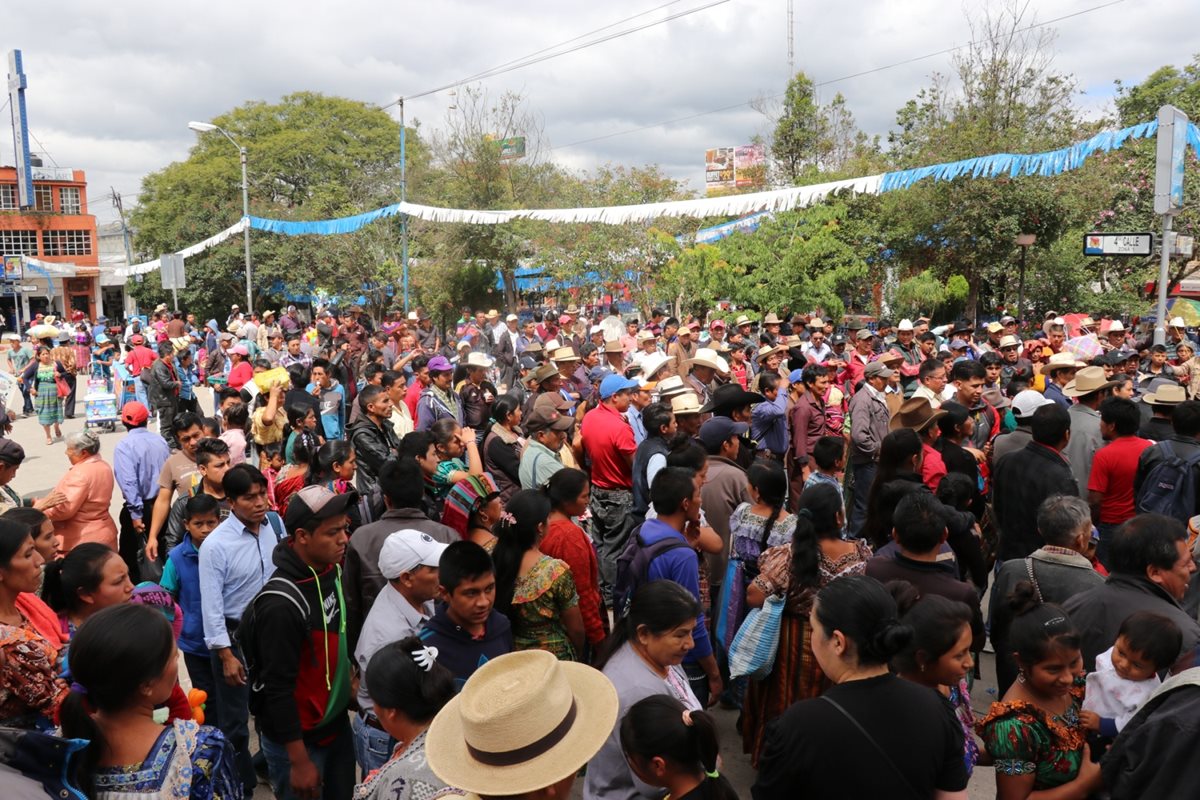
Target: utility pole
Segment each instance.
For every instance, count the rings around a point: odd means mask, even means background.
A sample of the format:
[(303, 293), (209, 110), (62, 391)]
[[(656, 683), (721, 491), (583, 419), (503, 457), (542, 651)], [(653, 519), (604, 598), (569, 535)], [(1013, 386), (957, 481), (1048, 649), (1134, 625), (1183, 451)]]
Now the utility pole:
[[(408, 314), (410, 305), (409, 292), (408, 243), (408, 215), (402, 212), (401, 217), (403, 292), (403, 306), (405, 314)], [(402, 204), (406, 201), (406, 136), (405, 113), (405, 101), (403, 97), (399, 98), (400, 121), (400, 200)]]
[(787, 47), (789, 72), (788, 81), (795, 75), (794, 58), (794, 0), (787, 0)]
[[(122, 196), (116, 192), (115, 187), (110, 186), (111, 194), (113, 205), (118, 212), (121, 225), (126, 261), (127, 266), (131, 266), (133, 262), (131, 246), (131, 239), (123, 208)], [(137, 313), (137, 304), (135, 298), (134, 308), (134, 312)]]

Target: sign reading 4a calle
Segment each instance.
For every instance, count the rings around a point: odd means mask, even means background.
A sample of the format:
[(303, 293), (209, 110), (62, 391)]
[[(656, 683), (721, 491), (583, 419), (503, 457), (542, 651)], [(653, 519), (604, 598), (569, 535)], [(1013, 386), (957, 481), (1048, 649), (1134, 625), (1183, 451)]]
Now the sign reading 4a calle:
[(1152, 255), (1154, 251), (1154, 235), (1149, 232), (1137, 232), (1135, 233), (1090, 233), (1084, 234), (1083, 254), (1089, 256), (1138, 256), (1147, 257)]

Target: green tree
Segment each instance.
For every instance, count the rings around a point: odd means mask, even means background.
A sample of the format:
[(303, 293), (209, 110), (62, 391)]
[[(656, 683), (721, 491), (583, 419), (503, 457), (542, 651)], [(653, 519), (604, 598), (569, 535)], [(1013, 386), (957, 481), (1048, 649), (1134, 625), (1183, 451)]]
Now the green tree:
[(1139, 84), (1127, 86), (1119, 80), (1115, 82), (1118, 92), (1116, 103), (1121, 123), (1127, 126), (1154, 119), (1161, 106), (1171, 104), (1181, 109), (1193, 122), (1200, 119), (1200, 53), (1192, 57), (1192, 62), (1181, 69), (1170, 65), (1158, 69)]
[[(250, 102), (213, 119), (248, 150), (251, 215), (273, 218), (314, 220), (360, 213), (394, 201), (398, 188), (398, 124), (385, 111), (351, 100), (302, 91), (282, 98), (278, 103)], [(205, 238), (237, 221), (241, 215), (239, 152), (218, 132), (202, 133), (186, 160), (172, 164), (145, 177), (138, 207), (132, 213), (136, 250), (145, 257), (173, 251)], [(312, 289), (355, 295), (391, 274), (398, 259), (398, 224), (383, 222), (346, 236), (287, 236), (251, 233), (256, 307), (264, 302), (279, 286), (302, 293)], [(181, 304), (202, 314), (217, 316), (244, 295), (244, 271), (242, 250), (234, 240), (187, 260), (188, 288), (180, 293)], [(408, 154), (410, 175), (420, 176), (429, 170), (429, 152), (415, 131), (410, 131)], [(132, 289), (143, 305), (168, 299), (155, 275)]]

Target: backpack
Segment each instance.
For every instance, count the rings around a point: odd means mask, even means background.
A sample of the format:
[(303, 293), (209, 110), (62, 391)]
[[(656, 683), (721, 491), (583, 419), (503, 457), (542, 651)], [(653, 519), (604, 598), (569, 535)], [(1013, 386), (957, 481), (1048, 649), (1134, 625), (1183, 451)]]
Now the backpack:
[(613, 601), (616, 618), (620, 619), (626, 615), (631, 598), (639, 587), (648, 582), (648, 571), (653, 560), (664, 553), (677, 548), (689, 546), (685, 542), (674, 537), (666, 537), (647, 546), (641, 535), (641, 525), (637, 525), (628, 538), (625, 546), (617, 559), (616, 577), (613, 589)]
[(1179, 457), (1169, 441), (1163, 441), (1156, 445), (1162, 449), (1163, 457), (1151, 467), (1142, 483), (1141, 489), (1136, 500), (1136, 510), (1140, 513), (1158, 513), (1178, 519), (1186, 523), (1196, 512), (1196, 482), (1193, 476), (1193, 470), (1200, 462), (1200, 449), (1187, 458)]

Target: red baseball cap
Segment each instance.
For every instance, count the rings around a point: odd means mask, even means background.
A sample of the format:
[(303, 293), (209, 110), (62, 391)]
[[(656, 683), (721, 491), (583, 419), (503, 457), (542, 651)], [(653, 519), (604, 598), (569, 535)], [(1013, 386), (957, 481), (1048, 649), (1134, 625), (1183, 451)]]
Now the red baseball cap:
[(120, 412), (120, 417), (123, 423), (133, 427), (139, 427), (146, 423), (149, 417), (149, 412), (145, 405), (137, 401), (130, 401), (123, 405)]

